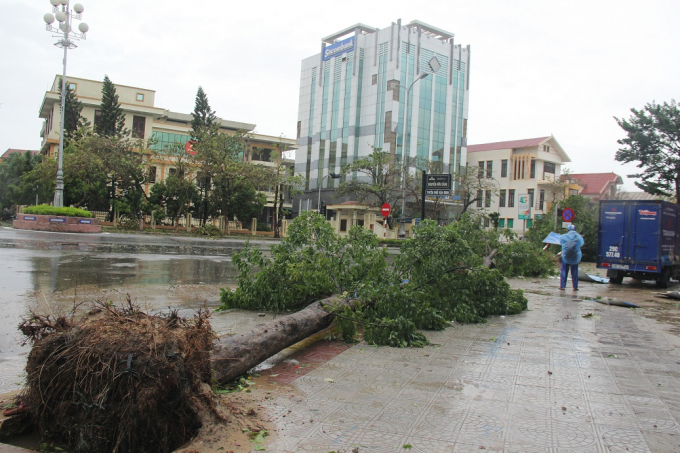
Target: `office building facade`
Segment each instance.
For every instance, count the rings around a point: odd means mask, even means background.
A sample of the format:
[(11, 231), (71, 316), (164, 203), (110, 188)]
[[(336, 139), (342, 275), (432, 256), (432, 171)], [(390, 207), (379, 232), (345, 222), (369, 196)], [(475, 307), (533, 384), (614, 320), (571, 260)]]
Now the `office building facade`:
[[(302, 61), (297, 136), (295, 173), (305, 176), (307, 197), (314, 200), (312, 208), (316, 208), (316, 199), (312, 196), (322, 183), (322, 189), (335, 189), (341, 181), (326, 177), (331, 173), (341, 173), (342, 167), (379, 149), (389, 153), (399, 163), (404, 155), (404, 125), (406, 93), (409, 86), (406, 144), (409, 165), (413, 167), (414, 157), (437, 162), (439, 171), (449, 173), (465, 164), (470, 60), (470, 48), (455, 44), (453, 34), (416, 20), (404, 26), (400, 20), (383, 30), (361, 24), (354, 25), (322, 39), (320, 53)], [(361, 174), (350, 174), (342, 178), (362, 178)], [(418, 81), (424, 72), (429, 74)]]

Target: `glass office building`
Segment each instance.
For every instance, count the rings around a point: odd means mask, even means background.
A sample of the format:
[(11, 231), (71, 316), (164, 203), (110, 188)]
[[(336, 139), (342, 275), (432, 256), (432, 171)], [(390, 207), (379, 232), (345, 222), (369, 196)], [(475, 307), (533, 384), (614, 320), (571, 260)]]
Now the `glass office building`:
[[(302, 61), (297, 134), (298, 150), (296, 154), (295, 171), (306, 178), (306, 190), (308, 194), (318, 190), (321, 182), (323, 190), (335, 188), (341, 180), (325, 177), (330, 173), (340, 173), (343, 166), (380, 148), (393, 156), (396, 162), (402, 162), (405, 147), (411, 169), (418, 162), (433, 161), (438, 172), (451, 173), (465, 164), (468, 108), (470, 47), (455, 44), (453, 34), (416, 20), (404, 26), (400, 20), (383, 30), (360, 24), (349, 27), (322, 39), (320, 53)], [(408, 122), (404, 141), (405, 103), (408, 109)], [(361, 174), (347, 174), (342, 177), (361, 178)]]

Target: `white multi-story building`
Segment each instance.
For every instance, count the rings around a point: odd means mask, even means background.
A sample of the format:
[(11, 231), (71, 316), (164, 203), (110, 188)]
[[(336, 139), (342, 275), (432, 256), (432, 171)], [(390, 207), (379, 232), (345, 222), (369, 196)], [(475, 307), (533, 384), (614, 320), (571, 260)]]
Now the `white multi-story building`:
[[(316, 208), (319, 185), (329, 189), (337, 188), (338, 180), (325, 177), (330, 173), (340, 173), (342, 167), (373, 152), (377, 147), (391, 154), (397, 162), (402, 162), (406, 92), (409, 87), (407, 138), (407, 156), (440, 162), (439, 172), (448, 173), (465, 164), (468, 108), (470, 48), (455, 44), (453, 34), (416, 20), (404, 26), (400, 20), (383, 30), (361, 24), (354, 25), (322, 39), (320, 53), (302, 61), (297, 134), (298, 150), (296, 154), (295, 171), (307, 178), (306, 197), (314, 201), (310, 209)], [(363, 176), (348, 174), (347, 178)]]
[[(477, 195), (476, 208), (499, 213), (499, 227), (511, 229), (522, 235), (526, 228), (531, 228), (534, 219), (544, 214), (550, 207), (554, 196), (551, 192), (555, 181), (559, 181), (563, 164), (572, 161), (553, 136), (537, 138), (473, 145), (467, 147), (469, 166), (478, 166), (480, 174), (487, 178), (491, 178), (498, 182), (498, 190), (496, 195), (491, 189)], [(531, 209), (528, 219), (519, 219), (519, 195), (527, 195)]]

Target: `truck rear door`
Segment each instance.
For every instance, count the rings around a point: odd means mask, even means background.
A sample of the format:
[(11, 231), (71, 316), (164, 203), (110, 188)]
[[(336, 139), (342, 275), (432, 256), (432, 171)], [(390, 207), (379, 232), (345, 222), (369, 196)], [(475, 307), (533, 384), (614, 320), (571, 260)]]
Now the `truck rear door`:
[(638, 203), (630, 206), (631, 234), (629, 245), (630, 254), (629, 256), (632, 261), (638, 263), (659, 263), (659, 244), (661, 209), (661, 203)]
[(598, 266), (603, 261), (611, 263), (621, 263), (628, 254), (628, 244), (629, 244), (627, 231), (630, 218), (625, 202), (619, 201), (602, 201), (600, 204), (600, 214), (598, 246)]

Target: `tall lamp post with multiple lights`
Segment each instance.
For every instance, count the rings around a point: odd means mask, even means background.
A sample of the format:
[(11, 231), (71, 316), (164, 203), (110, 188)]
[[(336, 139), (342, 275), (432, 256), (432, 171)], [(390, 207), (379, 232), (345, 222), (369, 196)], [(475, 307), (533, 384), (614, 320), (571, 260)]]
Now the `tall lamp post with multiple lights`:
[[(84, 8), (80, 3), (76, 3), (71, 11), (69, 0), (50, 0), (52, 7), (52, 13), (48, 13), (44, 15), (44, 20), (47, 24), (46, 31), (56, 34), (52, 35), (60, 39), (54, 45), (64, 49), (63, 64), (63, 73), (61, 83), (61, 118), (59, 144), (57, 176), (54, 199), (53, 203), (55, 207), (63, 207), (63, 193), (64, 189), (63, 174), (63, 154), (65, 111), (67, 54), (68, 49), (72, 49), (77, 47), (74, 41), (86, 39), (86, 34), (89, 29), (87, 23), (81, 22), (78, 27), (79, 32), (72, 31), (72, 24), (74, 19), (81, 20)], [(57, 26), (53, 25), (55, 21), (59, 22)]]
[(410, 91), (416, 82), (427, 77), (430, 74), (423, 72), (414, 80), (408, 88), (405, 88), (406, 93), (404, 113), (404, 121), (402, 139), (402, 157), (403, 163), (402, 186), (402, 196), (401, 219), (400, 227), (398, 233), (398, 237), (403, 239), (406, 235), (405, 226), (405, 197), (407, 168), (409, 157), (407, 143), (407, 129), (409, 112), (408, 107), (408, 100)]

